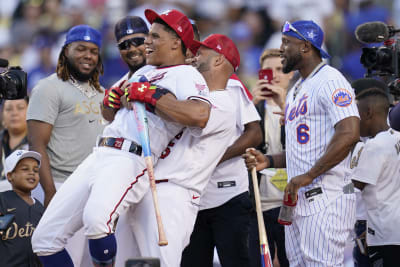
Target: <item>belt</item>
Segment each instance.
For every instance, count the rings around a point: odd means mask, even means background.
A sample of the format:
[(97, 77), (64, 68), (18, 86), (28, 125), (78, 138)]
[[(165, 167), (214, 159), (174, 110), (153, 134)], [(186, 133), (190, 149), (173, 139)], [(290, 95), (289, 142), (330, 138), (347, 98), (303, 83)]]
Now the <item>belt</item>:
[(159, 180), (155, 180), (156, 185), (157, 184), (161, 183), (168, 182), (168, 179), (161, 179)]
[(115, 148), (121, 150), (127, 151), (135, 154), (141, 156), (142, 152), (142, 147), (138, 144), (132, 141), (127, 140), (123, 138), (103, 137), (102, 136), (99, 140), (98, 146), (102, 146)]

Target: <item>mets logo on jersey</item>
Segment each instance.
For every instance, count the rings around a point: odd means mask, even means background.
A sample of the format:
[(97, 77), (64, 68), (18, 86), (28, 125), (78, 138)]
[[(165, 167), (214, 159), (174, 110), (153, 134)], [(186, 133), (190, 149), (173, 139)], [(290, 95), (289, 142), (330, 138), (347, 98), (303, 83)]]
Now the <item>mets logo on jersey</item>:
[(349, 106), (352, 102), (352, 98), (351, 94), (347, 89), (341, 88), (335, 90), (332, 95), (332, 100), (335, 104), (336, 105), (340, 107), (345, 107)]

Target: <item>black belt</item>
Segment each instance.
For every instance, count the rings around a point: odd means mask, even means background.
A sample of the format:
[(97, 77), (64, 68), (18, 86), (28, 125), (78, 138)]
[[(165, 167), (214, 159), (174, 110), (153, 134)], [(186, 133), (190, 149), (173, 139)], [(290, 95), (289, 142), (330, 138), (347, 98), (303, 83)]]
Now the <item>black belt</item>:
[(121, 150), (127, 151), (138, 155), (141, 156), (142, 152), (142, 147), (138, 144), (132, 141), (127, 140), (123, 138), (103, 137), (99, 140), (98, 146), (102, 146), (115, 148)]
[(168, 179), (161, 179), (159, 180), (155, 180), (156, 185), (157, 184), (161, 183), (168, 182)]

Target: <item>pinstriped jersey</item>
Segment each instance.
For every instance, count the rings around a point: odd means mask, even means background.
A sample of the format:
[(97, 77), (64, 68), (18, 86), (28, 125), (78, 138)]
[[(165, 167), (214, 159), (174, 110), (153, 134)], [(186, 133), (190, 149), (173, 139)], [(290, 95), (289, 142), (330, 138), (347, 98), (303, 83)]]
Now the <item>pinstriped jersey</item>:
[[(334, 127), (340, 121), (346, 118), (354, 116), (359, 117), (354, 92), (351, 86), (341, 73), (337, 70), (327, 65), (323, 65), (320, 69), (303, 81), (298, 81), (292, 89), (288, 93), (286, 101), (285, 119), (286, 143), (286, 160), (287, 164), (288, 180), (298, 175), (303, 174), (310, 170), (319, 159), (323, 156), (330, 141), (335, 131)], [(347, 178), (345, 172), (345, 160), (336, 166), (315, 179), (310, 185), (300, 188), (298, 194), (299, 200), (295, 211), (300, 215), (309, 215), (319, 211), (343, 193), (343, 187), (351, 181)]]

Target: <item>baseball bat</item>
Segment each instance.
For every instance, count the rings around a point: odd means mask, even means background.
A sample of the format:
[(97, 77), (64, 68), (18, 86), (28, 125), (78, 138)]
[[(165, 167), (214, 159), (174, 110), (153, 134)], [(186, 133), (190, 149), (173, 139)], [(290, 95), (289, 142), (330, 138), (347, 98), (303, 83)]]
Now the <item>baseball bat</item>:
[[(163, 246), (168, 245), (168, 242), (165, 233), (160, 213), (157, 193), (152, 159), (151, 154), (149, 134), (148, 126), (148, 122), (147, 118), (144, 104), (136, 101), (132, 103), (133, 112), (137, 125), (139, 136), (145, 159), (150, 185), (155, 213), (157, 223), (159, 238), (158, 246)], [(138, 77), (133, 76), (128, 82), (143, 82), (147, 81), (146, 77), (142, 76)]]
[(261, 208), (261, 204), (258, 183), (256, 169), (254, 166), (251, 171), (255, 201), (257, 218), (259, 234), (260, 247), (261, 257), (261, 266), (264, 267), (272, 267), (272, 262), (269, 249), (266, 231), (262, 212)]

